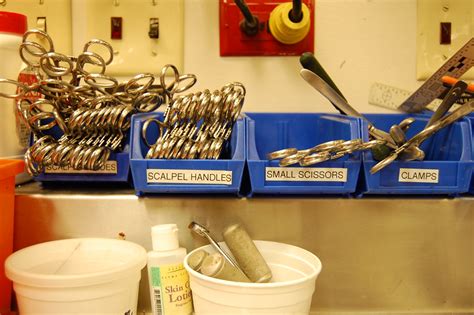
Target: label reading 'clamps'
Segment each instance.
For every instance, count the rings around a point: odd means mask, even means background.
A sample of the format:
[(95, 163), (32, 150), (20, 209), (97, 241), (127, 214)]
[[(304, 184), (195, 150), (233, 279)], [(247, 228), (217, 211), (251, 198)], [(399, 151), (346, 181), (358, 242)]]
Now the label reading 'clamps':
[(293, 167), (289, 168), (283, 167), (265, 167), (265, 181), (296, 181), (319, 182), (347, 182), (347, 168), (303, 168)]
[(177, 169), (146, 169), (147, 183), (174, 184), (196, 184), (219, 185), (232, 185), (232, 171), (222, 170), (199, 170)]
[(439, 183), (439, 169), (420, 169), (404, 168), (400, 168), (399, 173), (399, 182), (403, 182), (426, 183)]
[(108, 160), (99, 170), (91, 170), (75, 169), (70, 166), (59, 166), (53, 165), (45, 167), (44, 173), (49, 174), (98, 174), (96, 175), (103, 174), (117, 174), (117, 161)]

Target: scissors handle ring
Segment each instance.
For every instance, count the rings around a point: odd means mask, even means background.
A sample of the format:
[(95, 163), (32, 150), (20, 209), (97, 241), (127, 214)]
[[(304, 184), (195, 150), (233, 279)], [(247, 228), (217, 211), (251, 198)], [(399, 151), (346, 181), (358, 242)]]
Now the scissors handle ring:
[[(174, 92), (175, 93), (181, 93), (189, 89), (193, 86), (194, 86), (197, 81), (197, 77), (193, 74), (187, 74), (179, 76), (179, 77), (176, 89)], [(188, 81), (190, 81), (188, 83), (183, 86), (180, 87), (181, 83)]]
[[(100, 74), (88, 74), (84, 79), (86, 83), (93, 87), (98, 88), (109, 88), (113, 89), (117, 87), (118, 86), (118, 82), (115, 78), (108, 76)], [(101, 80), (102, 81), (98, 81), (97, 79)]]
[[(131, 79), (125, 84), (124, 89), (125, 93), (133, 95), (137, 95), (143, 92), (148, 90), (155, 80), (154, 77), (151, 73), (143, 73), (137, 75)], [(143, 84), (139, 84), (139, 82), (145, 80), (147, 81)]]
[(157, 126), (159, 130), (159, 137), (157, 138), (161, 138), (163, 134), (163, 130), (165, 129), (165, 125), (159, 120), (154, 118), (151, 118), (144, 121), (141, 132), (142, 138), (147, 146), (150, 147), (152, 147), (152, 143), (151, 145), (147, 140), (146, 134), (149, 127), (150, 123), (156, 123)]
[[(162, 68), (160, 76), (160, 83), (168, 97), (171, 99), (173, 95), (178, 87), (179, 79), (180, 77), (178, 69), (173, 65), (171, 64), (167, 64)], [(165, 80), (168, 69), (171, 69), (174, 77), (174, 81), (167, 86)]]
[(84, 45), (83, 50), (83, 52), (88, 52), (89, 47), (93, 45), (98, 45), (102, 46), (106, 48), (109, 54), (109, 57), (106, 62), (105, 60), (105, 65), (109, 65), (113, 60), (113, 49), (111, 45), (107, 42), (103, 40), (97, 39), (92, 39)]
[[(67, 75), (71, 73), (73, 68), (73, 63), (70, 58), (62, 54), (54, 52), (50, 52), (41, 56), (39, 60), (39, 64), (41, 68), (48, 76), (53, 77), (59, 77)], [(59, 66), (59, 62), (67, 63), (68, 67), (63, 67)]]
[[(28, 42), (28, 37), (30, 37), (32, 35), (36, 35), (40, 37), (41, 38), (46, 39), (49, 45), (49, 50), (43, 47), (47, 52), (53, 52), (54, 50), (54, 45), (52, 40), (50, 36), (45, 32), (41, 30), (37, 29), (31, 29), (33, 30), (29, 30), (24, 33), (22, 40), (23, 43)], [(31, 54), (34, 54), (34, 52), (30, 51), (27, 49)]]
[(22, 83), (15, 81), (16, 80), (6, 79), (0, 78), (0, 85), (1, 83), (10, 84), (16, 86), (17, 90), (16, 94), (9, 94), (1, 92), (0, 91), (0, 96), (3, 97), (13, 99), (19, 98), (23, 98), (24, 96), (29, 90), (28, 86)]
[(102, 57), (98, 54), (93, 52), (87, 51), (81, 53), (77, 58), (76, 66), (75, 70), (80, 73), (87, 75), (91, 73), (85, 70), (85, 64), (89, 64), (100, 67), (100, 72), (99, 70), (98, 74), (104, 74), (106, 69), (106, 63)]

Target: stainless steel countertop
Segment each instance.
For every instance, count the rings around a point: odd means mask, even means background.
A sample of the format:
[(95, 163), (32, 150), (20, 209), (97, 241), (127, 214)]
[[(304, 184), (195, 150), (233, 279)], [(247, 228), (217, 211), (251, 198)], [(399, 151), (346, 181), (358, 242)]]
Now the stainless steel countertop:
[[(151, 247), (150, 230), (151, 225), (174, 222), (178, 224), (180, 243), (189, 250), (206, 243), (193, 235), (186, 228), (192, 219), (206, 225), (217, 238), (221, 240), (220, 233), (226, 225), (238, 221), (244, 224), (253, 238), (283, 242), (302, 247), (314, 253), (322, 260), (323, 270), (317, 281), (311, 310), (313, 314), (351, 314), (355, 312), (377, 314), (421, 313), (428, 314), (474, 314), (474, 197), (453, 198), (375, 197), (356, 199), (332, 197), (273, 197), (239, 198), (223, 196), (190, 196), (170, 195), (138, 198), (131, 189), (122, 187), (104, 187), (96, 186), (46, 188), (35, 182), (16, 189), (15, 249), (19, 249), (32, 244), (55, 239), (75, 237), (115, 237), (121, 232), (126, 234), (127, 239), (142, 245), (149, 251)], [(139, 311), (149, 312), (148, 287), (143, 273), (140, 288)]]

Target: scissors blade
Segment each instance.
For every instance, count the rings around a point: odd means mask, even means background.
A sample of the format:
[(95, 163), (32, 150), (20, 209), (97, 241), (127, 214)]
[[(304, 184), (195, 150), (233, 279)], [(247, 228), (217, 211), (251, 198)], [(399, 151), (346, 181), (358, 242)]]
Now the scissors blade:
[(368, 123), (369, 129), (370, 134), (377, 139), (385, 140), (390, 147), (397, 148), (395, 143), (389, 134), (383, 131), (376, 128), (369, 120), (348, 104), (346, 100), (339, 95), (329, 84), (325, 82), (322, 78), (311, 71), (306, 69), (301, 69), (300, 74), (306, 82), (328, 99), (335, 107), (345, 115), (350, 116), (357, 117), (363, 119)]
[(306, 69), (301, 69), (300, 74), (304, 80), (325, 97), (339, 110), (343, 113), (349, 116), (357, 117), (365, 119), (364, 117), (351, 106), (330, 86), (325, 82), (322, 78), (311, 71)]

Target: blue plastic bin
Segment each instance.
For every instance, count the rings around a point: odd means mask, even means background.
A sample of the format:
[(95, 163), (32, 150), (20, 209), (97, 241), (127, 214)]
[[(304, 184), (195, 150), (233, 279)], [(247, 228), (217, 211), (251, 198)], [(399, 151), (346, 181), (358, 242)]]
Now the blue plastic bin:
[[(471, 136), (472, 150), (473, 148), (472, 154), (473, 160), (474, 158), (474, 114), (470, 114), (467, 118), (468, 118), (471, 124)], [(471, 179), (471, 181), (470, 188), (468, 192), (473, 195), (474, 195), (474, 175)], [(474, 172), (474, 166), (473, 168), (473, 174)]]
[[(129, 133), (124, 141), (123, 149), (119, 152), (112, 152), (106, 164), (98, 171), (84, 171), (78, 172), (69, 167), (48, 167), (40, 174), (33, 179), (43, 182), (69, 182), (73, 183), (90, 182), (96, 182), (103, 183), (107, 182), (122, 183), (130, 182), (131, 179), (130, 172), (129, 151), (130, 145), (129, 146), (130, 132)], [(59, 128), (55, 127), (46, 133), (58, 139), (62, 133)]]
[[(142, 138), (141, 132), (144, 121), (150, 118), (157, 118), (162, 120), (162, 113), (135, 114), (132, 119), (131, 167), (135, 190), (137, 195), (148, 193), (214, 194), (239, 194), (245, 162), (245, 152), (244, 148), (245, 136), (245, 119), (239, 119), (234, 126), (230, 141), (223, 149), (222, 158), (217, 160), (181, 159), (145, 159), (148, 148)], [(146, 136), (149, 143), (155, 143), (159, 132), (157, 128), (149, 128)], [(203, 183), (207, 181), (214, 180), (213, 183)], [(212, 178), (209, 178), (209, 173), (213, 173)]]
[[(372, 175), (369, 170), (378, 162), (373, 159), (371, 151), (364, 151), (363, 156), (364, 182), (361, 191), (364, 194), (423, 194), (432, 195), (436, 194), (455, 195), (468, 191), (471, 177), (473, 163), (472, 158), (472, 149), (471, 128), (469, 120), (465, 118), (441, 130), (426, 140), (420, 147), (426, 154), (424, 161), (395, 161), (380, 171)], [(392, 125), (397, 124), (410, 115), (403, 114), (367, 114), (366, 116), (377, 128), (388, 131)], [(407, 132), (408, 140), (424, 128), (429, 119), (428, 115), (414, 115), (415, 121)], [(362, 136), (364, 140), (368, 140), (367, 122), (362, 121)]]
[[(338, 159), (304, 167), (299, 166), (279, 167), (278, 160), (267, 161), (266, 155), (271, 152), (286, 148), (295, 147), (299, 149), (305, 149), (327, 141), (343, 139), (347, 140), (360, 138), (359, 120), (356, 118), (332, 114), (288, 113), (247, 113), (248, 117), (247, 126), (247, 145), (248, 167), (250, 178), (251, 190), (250, 195), (255, 194), (335, 194), (348, 195), (355, 192), (361, 164), (361, 157), (359, 152)], [(346, 176), (342, 175), (346, 172)]]

